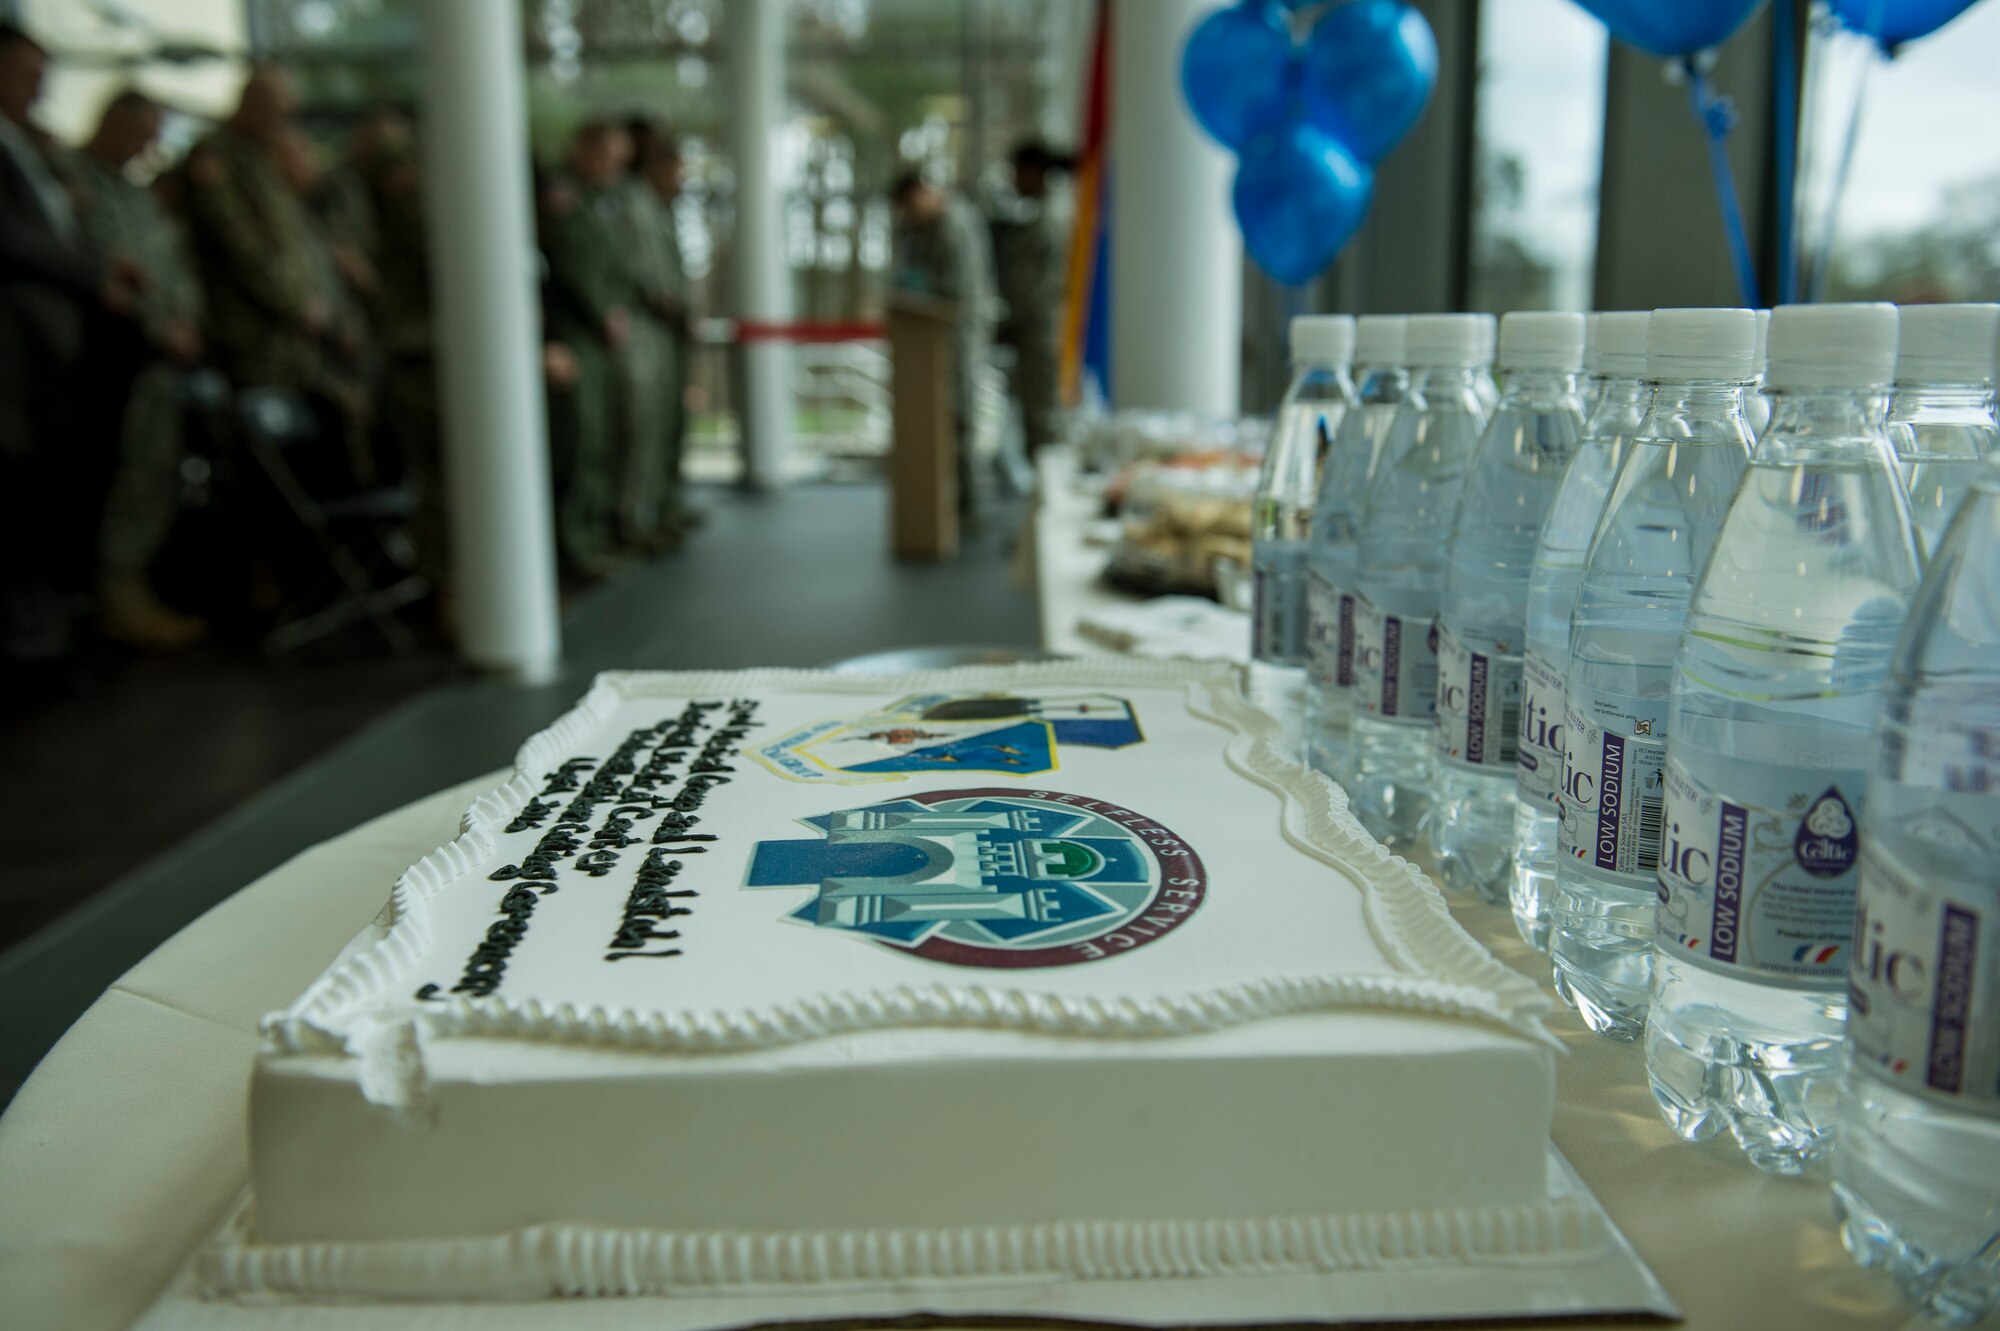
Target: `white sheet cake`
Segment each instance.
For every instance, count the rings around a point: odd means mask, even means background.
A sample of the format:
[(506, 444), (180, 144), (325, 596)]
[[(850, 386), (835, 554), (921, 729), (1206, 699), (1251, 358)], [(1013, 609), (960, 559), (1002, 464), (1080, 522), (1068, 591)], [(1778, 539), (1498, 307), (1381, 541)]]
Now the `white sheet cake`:
[(1365, 836), (1336, 788), (1284, 757), (1228, 667), (1108, 661), (871, 677), (788, 671), (604, 675), (574, 711), (523, 747), (513, 779), (469, 810), (462, 835), (405, 873), (382, 914), (291, 1008), (268, 1019), (252, 1097), (253, 1206), (198, 1262), (213, 1297), (496, 1299), (734, 1291), (1547, 1261), (1602, 1242), (1594, 1209), (1551, 1191), (1547, 1148), (1554, 1081), (1539, 992), (1462, 933), (1427, 880)]

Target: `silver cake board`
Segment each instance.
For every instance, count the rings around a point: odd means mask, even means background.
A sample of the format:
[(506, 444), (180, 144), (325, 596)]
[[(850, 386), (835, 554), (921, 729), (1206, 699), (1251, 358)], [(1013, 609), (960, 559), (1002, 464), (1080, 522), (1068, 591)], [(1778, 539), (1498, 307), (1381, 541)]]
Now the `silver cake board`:
[(195, 1291), (190, 1262), (137, 1324), (133, 1331), (372, 1331), (420, 1327), (427, 1331), (720, 1331), (788, 1324), (869, 1325), (916, 1319), (923, 1324), (1087, 1324), (1143, 1327), (1507, 1322), (1531, 1324), (1579, 1317), (1679, 1320), (1679, 1309), (1554, 1145), (1549, 1146), (1552, 1199), (1577, 1198), (1597, 1213), (1608, 1240), (1587, 1257), (1460, 1266), (1389, 1267), (1379, 1270), (1142, 1280), (1063, 1280), (846, 1292), (623, 1299), (562, 1299), (520, 1303), (234, 1303), (203, 1300)]

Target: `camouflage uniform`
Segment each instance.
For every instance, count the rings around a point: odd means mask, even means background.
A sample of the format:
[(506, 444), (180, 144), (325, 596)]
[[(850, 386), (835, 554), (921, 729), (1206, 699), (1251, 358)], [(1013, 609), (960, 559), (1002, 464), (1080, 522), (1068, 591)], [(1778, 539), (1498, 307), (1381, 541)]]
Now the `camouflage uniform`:
[(372, 257), (380, 282), (374, 313), (375, 340), (382, 359), (380, 416), (398, 468), (416, 493), (418, 505), (412, 535), (416, 545), (419, 572), (443, 586), (448, 570), (448, 535), (445, 521), (429, 270), (422, 186), (415, 144), (403, 143), (378, 155), (367, 173), (373, 192), (376, 244)]
[(625, 449), (620, 517), (625, 538), (641, 543), (669, 538), (682, 506), (679, 493), (688, 351), (686, 312), (687, 284), (671, 208), (642, 176), (633, 176), (619, 189), (622, 204), (613, 223), (643, 302), (633, 309), (631, 336), (614, 356), (622, 409), (620, 436)]
[(341, 433), (347, 477), (363, 487), (377, 483), (381, 475), (373, 452), (373, 388), (376, 378), (368, 312), (364, 307), (361, 295), (352, 285), (335, 250), (342, 241), (309, 202), (304, 217), (307, 246), (311, 260), (315, 301), (328, 318), (313, 373), (306, 385), (334, 409)]
[(548, 268), (548, 336), (570, 348), (576, 359), (579, 378), (567, 393), (551, 402), (551, 430), (558, 483), (557, 533), (564, 558), (585, 572), (602, 572), (616, 555), (620, 450), (616, 447), (613, 352), (606, 335), (607, 318), (616, 310), (632, 317), (640, 302), (630, 263), (621, 248), (616, 221), (622, 199), (621, 186), (595, 191), (564, 175), (552, 176), (544, 200), (545, 246)]
[(367, 168), (348, 160), (329, 172), (320, 191), (318, 211), (329, 235), (351, 246), (371, 264), (379, 264), (383, 240), (383, 229), (373, 185), (376, 173), (373, 162)]
[(283, 177), (269, 151), (225, 125), (194, 146), (185, 165), (191, 246), (207, 300), (209, 337), (219, 365), (239, 387), (272, 386), (306, 389), (315, 385), (322, 365), (319, 345), (306, 326), (309, 312), (324, 316), (331, 312), (320, 302), (320, 283), (305, 208)]
[(896, 229), (894, 270), (896, 284), (957, 303), (958, 313), (952, 336), (955, 365), (956, 426), (960, 509), (968, 511), (977, 505), (979, 486), (973, 446), (977, 387), (981, 370), (988, 363), (993, 336), (994, 285), (990, 236), (984, 220), (970, 204), (952, 195), (939, 219), (926, 226), (901, 225)]
[[(125, 412), (119, 456), (107, 497), (100, 537), (100, 577), (105, 580), (143, 578), (165, 541), (177, 511), (187, 367), (165, 356), (155, 356), (140, 369)], [(80, 225), (97, 254), (129, 256), (149, 277), (136, 311), (150, 345), (162, 348), (174, 326), (199, 327), (202, 316), (201, 293), (189, 264), (180, 228), (149, 191), (132, 183), (121, 169), (87, 152), (75, 152), (64, 163), (77, 197)]]
[(1066, 237), (1045, 204), (1026, 217), (995, 223), (996, 267), (1007, 312), (997, 339), (1015, 350), (1015, 359), (1009, 387), (1021, 410), (1026, 444), (1030, 453), (1060, 436), (1058, 323), (1065, 284)]

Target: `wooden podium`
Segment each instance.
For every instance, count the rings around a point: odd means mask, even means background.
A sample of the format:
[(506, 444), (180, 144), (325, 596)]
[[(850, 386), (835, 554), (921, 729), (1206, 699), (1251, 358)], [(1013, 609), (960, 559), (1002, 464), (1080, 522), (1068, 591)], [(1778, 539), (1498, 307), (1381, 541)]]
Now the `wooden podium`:
[(887, 307), (892, 379), (892, 439), (890, 459), (892, 553), (897, 559), (934, 561), (955, 558), (959, 549), (958, 493), (959, 485), (955, 423), (956, 369), (952, 343), (957, 304), (919, 293), (899, 290), (890, 292)]

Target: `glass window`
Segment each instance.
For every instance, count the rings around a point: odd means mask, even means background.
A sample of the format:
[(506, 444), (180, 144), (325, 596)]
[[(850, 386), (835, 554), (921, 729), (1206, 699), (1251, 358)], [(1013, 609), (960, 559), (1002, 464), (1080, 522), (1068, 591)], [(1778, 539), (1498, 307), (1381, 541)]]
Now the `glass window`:
[[(889, 184), (900, 171), (917, 166), (986, 205), (1002, 190), (1013, 143), (1063, 120), (1065, 56), (1088, 0), (785, 0), (788, 115), (776, 135), (777, 170), (786, 192), (780, 237), (794, 278), (795, 312), (803, 320), (844, 322), (881, 313), (890, 254)], [(675, 211), (697, 310), (725, 311), (736, 193), (727, 128), (726, 0), (521, 0), (530, 143), (538, 163), (557, 164), (577, 126), (594, 117), (648, 115), (669, 123), (684, 151), (687, 185)], [(420, 100), (420, 0), (120, 0), (119, 11), (145, 16), (164, 37), (202, 36), (220, 49), (274, 60), (293, 70), (308, 130), (334, 152), (368, 107), (385, 102), (414, 112)], [(808, 343), (795, 356), (802, 436), (826, 449), (856, 446), (878, 453), (886, 446), (885, 365), (879, 345)], [(77, 138), (141, 38), (73, 0), (25, 0), (24, 16), (70, 51), (102, 52), (92, 74), (75, 60), (61, 70), (53, 98), (66, 138)], [(697, 468), (706, 442), (726, 444), (734, 438), (727, 358), (703, 344), (692, 367)], [(181, 98), (209, 116), (225, 112), (235, 99), (242, 66), (232, 59), (204, 65), (214, 86), (204, 98)], [(193, 21), (212, 12), (230, 20), (219, 36)]]
[(90, 137), (105, 103), (119, 90), (134, 85), (176, 111), (164, 126), (163, 156), (176, 156), (201, 128), (197, 117), (222, 114), (234, 103), (241, 80), (241, 67), (223, 54), (242, 50), (246, 38), (242, 0), (122, 0), (116, 7), (78, 4), (75, 0), (24, 0), (18, 7), (19, 21), (55, 54), (35, 116), (38, 122), (65, 143), (79, 143)]
[[(1994, 57), (2000, 50), (2000, 5), (1978, 3), (1938, 32), (1905, 46), (1894, 59), (1884, 62), (1865, 38), (1824, 27), (1811, 36), (1801, 151), (1803, 235), (1802, 256), (1808, 264), (1822, 264), (1831, 236), (1831, 267), (1811, 274), (1808, 287), (1830, 300), (1884, 299), (1902, 302), (2000, 300), (2000, 136), (2000, 81), (1995, 80)], [(1852, 161), (1835, 219), (1828, 216), (1832, 192), (1857, 95), (1863, 99)]]
[(1608, 37), (1603, 25), (1570, 0), (1481, 0), (1475, 120), (1475, 173), (1468, 303), (1471, 309), (1498, 313), (1516, 309), (1589, 309), (1596, 239)]

